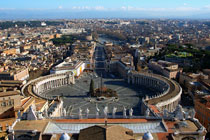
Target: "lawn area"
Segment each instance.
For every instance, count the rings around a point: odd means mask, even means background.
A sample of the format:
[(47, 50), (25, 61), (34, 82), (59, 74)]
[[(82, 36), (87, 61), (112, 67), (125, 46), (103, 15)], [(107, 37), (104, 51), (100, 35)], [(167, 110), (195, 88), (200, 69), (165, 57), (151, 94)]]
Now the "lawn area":
[(172, 53), (165, 56), (170, 57), (177, 57), (184, 58), (189, 57), (193, 57), (193, 54), (192, 53), (182, 52), (174, 52), (176, 53)]

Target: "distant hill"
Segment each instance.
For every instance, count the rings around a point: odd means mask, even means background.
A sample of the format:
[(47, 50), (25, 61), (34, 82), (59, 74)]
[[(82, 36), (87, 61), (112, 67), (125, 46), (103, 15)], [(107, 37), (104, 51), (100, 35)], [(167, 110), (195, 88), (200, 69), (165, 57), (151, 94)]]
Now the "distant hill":
[[(210, 19), (210, 13), (200, 14), (194, 14), (189, 12), (182, 13), (184, 14), (173, 12), (167, 12), (143, 11), (80, 11), (60, 10), (57, 9), (53, 10), (0, 10), (0, 20), (7, 20), (34, 19), (73, 19), (92, 18), (149, 18), (147, 19), (154, 18), (176, 18), (185, 19), (183, 18), (190, 19)], [(176, 16), (179, 15), (181, 16)]]

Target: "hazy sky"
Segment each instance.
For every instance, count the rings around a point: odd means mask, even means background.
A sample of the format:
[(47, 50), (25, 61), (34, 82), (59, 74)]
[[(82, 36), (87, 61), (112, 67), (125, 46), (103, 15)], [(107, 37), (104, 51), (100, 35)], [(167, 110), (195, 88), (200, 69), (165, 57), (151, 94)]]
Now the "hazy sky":
[(126, 9), (131, 10), (140, 10), (146, 8), (161, 10), (168, 9), (173, 8), (171, 9), (178, 10), (206, 10), (210, 9), (210, 0), (0, 0), (0, 8), (3, 9), (59, 9), (82, 9), (91, 10), (89, 9), (102, 10), (110, 9), (117, 10), (121, 9), (124, 10)]
[(49, 11), (56, 10), (57, 12), (62, 11), (60, 12), (67, 11), (94, 11), (111, 12), (109, 11), (116, 12), (122, 12), (120, 11), (127, 12), (147, 12), (151, 14), (162, 15), (163, 13), (166, 15), (171, 15), (167, 12), (170, 12), (172, 16), (173, 15), (181, 16), (182, 14), (187, 15), (189, 15), (205, 13), (205, 14), (210, 13), (210, 0), (0, 0), (0, 12), (7, 11), (23, 10), (34, 11)]

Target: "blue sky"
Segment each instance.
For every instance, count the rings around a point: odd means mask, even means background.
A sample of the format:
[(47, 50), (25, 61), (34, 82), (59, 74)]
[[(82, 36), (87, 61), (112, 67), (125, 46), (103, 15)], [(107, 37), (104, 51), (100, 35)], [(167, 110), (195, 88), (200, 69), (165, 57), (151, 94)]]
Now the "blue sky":
[(202, 14), (203, 13), (205, 14), (210, 13), (210, 0), (0, 0), (0, 12), (7, 11), (26, 10), (35, 12), (38, 11), (51, 11), (62, 12), (67, 11), (65, 12), (76, 11), (81, 11), (85, 12), (86, 11), (90, 12), (90, 11), (94, 12), (95, 11), (108, 12), (112, 11), (113, 12), (145, 12), (150, 14), (151, 15), (155, 15), (159, 16), (164, 15), (171, 15), (175, 16), (190, 15)]

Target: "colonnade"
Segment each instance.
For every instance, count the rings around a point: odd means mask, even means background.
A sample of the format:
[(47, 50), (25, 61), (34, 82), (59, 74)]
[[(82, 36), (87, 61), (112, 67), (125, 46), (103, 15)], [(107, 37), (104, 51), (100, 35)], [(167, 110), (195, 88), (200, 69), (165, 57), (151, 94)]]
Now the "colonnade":
[(169, 89), (170, 88), (169, 84), (165, 81), (151, 75), (147, 75), (139, 73), (140, 74), (136, 74), (128, 75), (128, 83), (131, 84), (142, 85), (147, 87), (152, 88), (162, 93), (163, 93)]
[(173, 112), (176, 108), (179, 103), (181, 98), (176, 99), (178, 100), (173, 101), (169, 101), (166, 105), (156, 104), (156, 105), (160, 110), (161, 111), (163, 112), (165, 109), (169, 111), (169, 112)]
[[(151, 88), (155, 90), (160, 92), (160, 94), (154, 94), (146, 99), (145, 99), (148, 103), (152, 103), (152, 104), (157, 106), (161, 112), (162, 111), (165, 109), (166, 109), (171, 112), (175, 110), (176, 107), (179, 103), (181, 96), (182, 90), (178, 83), (170, 79), (166, 78), (162, 76), (157, 75), (148, 73), (132, 72), (130, 73), (128, 73), (128, 75), (127, 79), (129, 84), (134, 84), (144, 86), (148, 88)], [(161, 97), (165, 96), (164, 97), (164, 98)], [(155, 100), (155, 101), (152, 100), (156, 99)], [(166, 96), (169, 95), (171, 96)]]
[(165, 109), (169, 111), (169, 112), (173, 112), (176, 108), (178, 104), (179, 104), (181, 99), (182, 89), (180, 85), (174, 81), (170, 81), (172, 82), (174, 87), (173, 88), (168, 94), (172, 95), (174, 96), (168, 96), (171, 98), (168, 98), (165, 100), (159, 102), (155, 105), (161, 110), (159, 111), (164, 111)]
[(63, 86), (73, 84), (75, 84), (75, 81), (73, 72), (67, 72), (65, 73), (57, 74), (53, 74), (41, 77), (30, 81), (26, 84), (25, 84), (21, 90), (23, 96), (24, 95), (25, 97), (25, 92), (24, 94), (25, 89), (30, 90), (26, 88), (30, 87), (28, 86), (31, 85), (32, 87), (31, 93), (42, 98), (47, 99), (44, 93), (50, 90)]
[(33, 86), (33, 90), (36, 94), (40, 94), (52, 89), (60, 87), (65, 85), (69, 85), (69, 84), (73, 83), (73, 81), (72, 77), (67, 76), (63, 75), (57, 75), (54, 77), (52, 77), (48, 79), (46, 79), (42, 81), (38, 82)]

